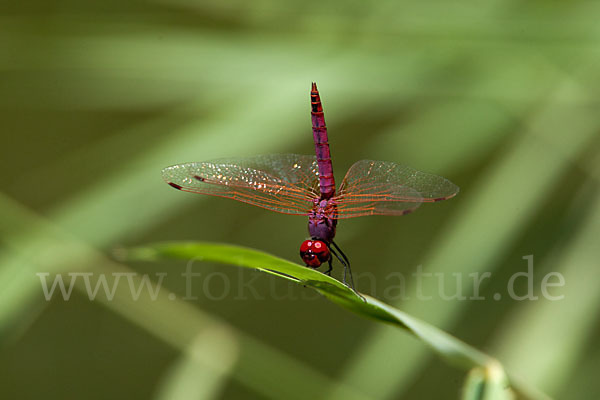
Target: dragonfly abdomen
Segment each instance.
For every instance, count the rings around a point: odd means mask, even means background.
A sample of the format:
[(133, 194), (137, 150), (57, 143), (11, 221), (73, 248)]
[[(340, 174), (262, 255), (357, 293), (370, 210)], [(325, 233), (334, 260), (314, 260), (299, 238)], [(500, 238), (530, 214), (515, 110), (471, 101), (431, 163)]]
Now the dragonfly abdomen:
[(311, 93), (311, 110), (313, 137), (315, 145), (315, 149), (319, 172), (319, 181), (321, 196), (322, 199), (328, 199), (334, 196), (335, 192), (335, 184), (334, 179), (326, 125), (325, 122), (323, 109), (316, 83), (313, 83)]

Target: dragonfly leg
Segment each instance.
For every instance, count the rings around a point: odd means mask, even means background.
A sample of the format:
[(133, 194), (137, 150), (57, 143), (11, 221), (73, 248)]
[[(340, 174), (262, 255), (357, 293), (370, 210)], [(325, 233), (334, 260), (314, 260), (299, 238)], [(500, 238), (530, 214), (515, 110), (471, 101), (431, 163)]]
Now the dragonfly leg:
[[(351, 269), (349, 260), (343, 252), (335, 242), (331, 241), (331, 243), (335, 248), (336, 250), (330, 247), (331, 252), (335, 255), (338, 260), (344, 265), (344, 274), (343, 283), (348, 286), (360, 297), (365, 301), (364, 297), (357, 292), (355, 288)], [(346, 281), (347, 271), (350, 278), (350, 285), (348, 285)], [(339, 252), (340, 255), (336, 254)]]
[[(354, 284), (349, 260), (343, 252), (336, 243), (332, 241), (331, 244), (336, 248), (337, 252), (332, 249), (331, 248), (332, 252), (344, 266), (344, 274), (343, 283), (346, 284), (348, 283), (346, 281), (347, 273), (349, 273), (350, 279), (350, 284), (353, 289), (354, 289)], [(337, 254), (338, 251), (340, 255)]]
[(346, 277), (348, 265), (346, 261), (332, 248), (330, 248), (330, 252), (335, 256), (342, 265), (344, 265), (344, 271), (343, 282), (347, 287), (348, 285), (346, 281)]
[(328, 263), (328, 268), (324, 273), (327, 275), (331, 276), (332, 266), (332, 258), (329, 258)]

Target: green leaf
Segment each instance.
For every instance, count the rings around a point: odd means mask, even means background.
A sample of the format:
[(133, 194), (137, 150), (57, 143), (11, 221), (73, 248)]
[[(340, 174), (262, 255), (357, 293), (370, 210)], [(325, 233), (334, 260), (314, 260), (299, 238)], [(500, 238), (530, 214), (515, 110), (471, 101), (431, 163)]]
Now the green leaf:
[(188, 260), (192, 259), (216, 262), (254, 269), (285, 278), (316, 289), (326, 296), (333, 295), (338, 299), (354, 300), (354, 304), (365, 303), (358, 294), (337, 280), (320, 272), (256, 250), (231, 245), (197, 242), (174, 242), (172, 243), (161, 243), (129, 250), (125, 254), (128, 259), (147, 260), (157, 260), (161, 258), (183, 259)]
[(130, 260), (158, 260), (165, 258), (187, 260), (191, 259), (235, 265), (241, 267), (255, 269), (287, 279), (295, 281), (302, 285), (316, 290), (333, 302), (360, 315), (398, 326), (412, 334), (422, 341), (449, 363), (466, 370), (479, 371), (479, 373), (472, 372), (465, 388), (465, 393), (479, 393), (474, 389), (484, 384), (490, 394), (483, 397), (465, 397), (465, 399), (511, 399), (512, 395), (508, 387), (508, 380), (499, 362), (493, 358), (439, 329), (415, 318), (368, 295), (361, 295), (329, 276), (312, 269), (288, 261), (257, 250), (231, 245), (200, 242), (172, 242), (154, 244), (127, 250), (121, 255)]

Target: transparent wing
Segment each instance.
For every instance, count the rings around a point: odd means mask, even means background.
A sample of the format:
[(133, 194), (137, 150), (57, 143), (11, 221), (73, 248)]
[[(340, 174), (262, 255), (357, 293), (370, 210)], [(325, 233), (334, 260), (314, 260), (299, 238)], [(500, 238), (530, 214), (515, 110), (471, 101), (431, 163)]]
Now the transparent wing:
[(211, 161), (180, 164), (165, 168), (162, 172), (163, 179), (169, 184), (177, 189), (184, 191), (228, 198), (258, 206), (281, 213), (305, 215), (311, 210), (313, 198), (319, 198), (318, 179), (318, 168), (315, 156), (287, 154), (231, 159), (220, 159)]
[(348, 218), (369, 215), (403, 215), (413, 211), (423, 202), (435, 202), (451, 198), (458, 193), (459, 188), (451, 182), (442, 177), (422, 172), (409, 167), (396, 164), (392, 162), (365, 160), (361, 160), (352, 165), (348, 171), (340, 187), (339, 194), (334, 198), (337, 205), (337, 218)]

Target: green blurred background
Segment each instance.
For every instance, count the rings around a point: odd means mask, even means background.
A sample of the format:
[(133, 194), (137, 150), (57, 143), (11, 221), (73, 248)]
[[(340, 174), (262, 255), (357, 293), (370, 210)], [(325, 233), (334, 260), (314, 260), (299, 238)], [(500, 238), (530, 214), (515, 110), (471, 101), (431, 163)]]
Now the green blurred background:
[[(184, 262), (132, 263), (115, 261), (114, 249), (158, 241), (188, 239), (232, 243), (260, 249), (297, 262), (298, 245), (307, 235), (305, 218), (277, 214), (232, 201), (177, 192), (162, 182), (159, 170), (173, 163), (272, 153), (312, 154), (309, 108), (310, 82), (316, 81), (322, 94), (337, 180), (353, 162), (363, 158), (394, 161), (447, 177), (461, 187), (460, 196), (400, 218), (370, 217), (340, 222), (337, 241), (352, 260), (358, 288), (433, 324), (500, 359), (508, 371), (559, 399), (591, 399), (600, 394), (598, 337), (600, 201), (597, 194), (600, 175), (600, 24), (600, 3), (593, 1), (459, 1), (300, 2), (254, 1), (48, 1), (2, 2), (0, 29), (0, 118), (2, 122), (0, 220), (0, 399), (453, 399), (459, 396), (465, 372), (446, 365), (419, 342), (396, 329), (360, 319), (303, 288), (273, 277), (197, 261), (192, 268), (203, 275), (193, 281), (196, 300), (185, 300)], [(44, 300), (38, 272), (61, 272), (167, 274), (159, 298), (131, 301), (127, 287), (120, 285), (115, 299), (90, 301), (79, 284), (69, 300)], [(426, 272), (467, 274), (489, 271), (493, 276), (481, 286), (482, 301), (390, 299), (393, 272), (405, 274), (408, 295), (416, 290), (410, 275), (420, 264)], [(543, 275), (553, 271), (563, 274), (566, 286), (550, 290), (564, 300), (514, 301), (505, 294), (508, 278), (528, 265), (522, 256), (534, 254), (534, 293), (539, 296)], [(438, 281), (428, 281), (423, 291), (437, 294)], [(526, 281), (518, 280), (517, 293), (527, 291)], [(463, 294), (472, 294), (466, 281)]]

